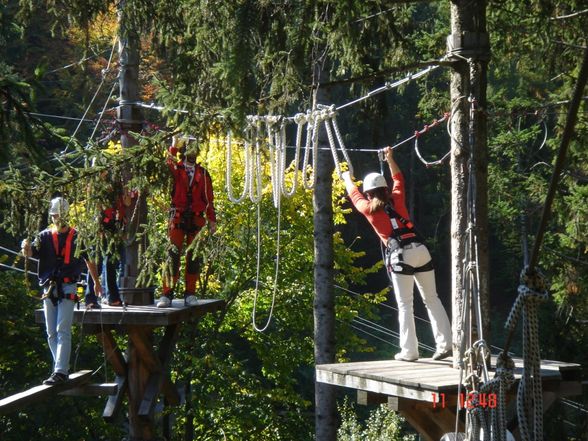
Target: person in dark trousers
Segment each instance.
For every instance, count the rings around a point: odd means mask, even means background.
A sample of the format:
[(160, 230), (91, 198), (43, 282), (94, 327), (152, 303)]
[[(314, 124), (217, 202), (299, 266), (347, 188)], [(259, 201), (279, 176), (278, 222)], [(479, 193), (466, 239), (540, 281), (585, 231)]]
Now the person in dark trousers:
[(40, 284), (43, 288), (43, 305), (49, 346), (53, 359), (53, 374), (42, 383), (49, 385), (53, 385), (65, 382), (68, 378), (71, 349), (71, 331), (74, 307), (78, 300), (77, 291), (77, 284), (79, 280), (85, 263), (95, 285), (96, 294), (102, 296), (102, 289), (96, 267), (84, 254), (76, 256), (76, 244), (77, 234), (76, 230), (68, 225), (67, 218), (69, 204), (61, 196), (51, 200), (49, 212), (52, 222), (52, 226), (40, 232), (33, 244), (27, 239), (22, 240), (22, 254), (26, 257), (34, 257), (39, 259), (38, 275)]
[(349, 197), (356, 209), (365, 216), (386, 247), (385, 260), (386, 269), (392, 284), (399, 311), (400, 352), (395, 355), (395, 360), (416, 361), (419, 356), (413, 309), (413, 290), (416, 283), (427, 310), (436, 344), (436, 351), (432, 358), (436, 360), (441, 360), (451, 355), (451, 326), (447, 315), (437, 293), (434, 269), (429, 251), (409, 218), (405, 203), (405, 188), (403, 175), (393, 157), (392, 148), (388, 147), (384, 150), (393, 182), (391, 190), (384, 176), (378, 173), (370, 173), (363, 180), (363, 194), (358, 189), (348, 171), (342, 174)]
[[(103, 276), (106, 286), (106, 292), (102, 302), (112, 306), (123, 306), (119, 291), (118, 274), (124, 263), (123, 231), (126, 223), (125, 210), (130, 204), (131, 199), (129, 194), (123, 190), (120, 184), (117, 189), (113, 182), (107, 184), (108, 172), (102, 172), (101, 177), (106, 186), (106, 197), (108, 204), (100, 211), (100, 229), (99, 233), (102, 239), (102, 250), (97, 250), (95, 259), (99, 273)], [(94, 288), (94, 281), (89, 273), (87, 277), (85, 300), (86, 308), (100, 308)]]
[[(196, 162), (197, 154), (197, 149), (189, 139), (174, 137), (172, 145), (168, 150), (167, 163), (173, 178), (173, 184), (168, 232), (172, 247), (169, 254), (168, 266), (171, 270), (171, 275), (164, 273), (162, 295), (157, 303), (157, 307), (164, 308), (170, 306), (179, 277), (180, 263), (184, 242), (187, 249), (208, 221), (210, 233), (214, 233), (216, 229), (216, 216), (213, 202), (214, 198), (211, 178), (207, 171)], [(200, 258), (188, 250), (185, 257), (185, 280), (184, 305), (189, 306), (196, 305), (195, 285), (200, 273)], [(183, 159), (178, 161), (175, 156), (182, 149), (184, 150)]]

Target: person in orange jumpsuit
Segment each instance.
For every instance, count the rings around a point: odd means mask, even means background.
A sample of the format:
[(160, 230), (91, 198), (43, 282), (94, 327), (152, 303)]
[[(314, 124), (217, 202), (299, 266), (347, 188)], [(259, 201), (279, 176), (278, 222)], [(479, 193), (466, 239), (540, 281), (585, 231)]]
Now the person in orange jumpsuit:
[[(203, 227), (208, 223), (211, 234), (216, 231), (216, 216), (213, 201), (213, 189), (211, 177), (205, 169), (196, 162), (197, 149), (190, 139), (174, 137), (172, 145), (168, 150), (168, 156), (166, 161), (173, 178), (173, 184), (168, 232), (172, 246), (169, 253), (168, 268), (171, 268), (171, 275), (164, 274), (162, 295), (157, 303), (157, 307), (164, 308), (170, 306), (179, 277), (180, 265), (180, 259), (185, 244), (187, 249)], [(197, 302), (195, 288), (200, 272), (201, 261), (198, 256), (194, 256), (192, 251), (187, 251), (185, 258), (185, 281), (184, 302), (185, 306), (194, 306)], [(183, 159), (178, 161), (176, 157), (178, 152), (183, 153)]]

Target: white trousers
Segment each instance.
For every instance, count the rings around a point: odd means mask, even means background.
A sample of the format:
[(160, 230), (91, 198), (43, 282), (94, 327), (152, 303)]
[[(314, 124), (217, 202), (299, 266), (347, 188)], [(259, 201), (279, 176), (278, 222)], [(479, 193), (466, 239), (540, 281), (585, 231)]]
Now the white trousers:
[[(397, 302), (399, 313), (399, 330), (401, 355), (411, 358), (418, 357), (418, 340), (416, 334), (413, 306), (413, 294), (415, 281), (428, 313), (437, 351), (445, 351), (450, 349), (452, 340), (451, 333), (451, 326), (446, 312), (437, 294), (434, 270), (423, 272), (416, 272), (412, 275), (406, 275), (395, 273), (389, 273), (393, 286), (394, 294)], [(416, 268), (420, 267), (428, 263), (431, 259), (430, 253), (424, 244), (412, 243), (409, 248), (405, 248), (402, 253), (404, 263)], [(397, 259), (398, 249), (391, 254), (392, 263)]]

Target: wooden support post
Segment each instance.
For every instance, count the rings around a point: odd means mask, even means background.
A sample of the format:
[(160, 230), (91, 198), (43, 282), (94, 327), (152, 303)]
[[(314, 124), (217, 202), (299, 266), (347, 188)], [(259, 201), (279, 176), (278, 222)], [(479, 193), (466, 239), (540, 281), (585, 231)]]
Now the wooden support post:
[[(335, 361), (336, 350), (335, 345), (335, 300), (333, 284), (334, 278), (334, 252), (333, 237), (334, 231), (332, 201), (332, 181), (333, 161), (330, 153), (321, 149), (318, 154), (317, 163), (313, 165), (316, 178), (313, 200), (314, 214), (314, 281), (315, 295), (313, 304), (314, 318), (314, 355), (316, 364), (331, 363)], [(337, 426), (335, 390), (331, 385), (315, 382), (315, 436), (317, 441), (336, 441)], [(315, 98), (315, 103), (328, 103), (329, 99), (324, 89), (319, 88)], [(319, 132), (319, 145), (324, 146), (327, 142), (325, 129), (321, 128)], [(317, 63), (317, 74), (319, 69)]]
[[(168, 384), (172, 382), (167, 378), (167, 370), (170, 361), (173, 348), (177, 339), (179, 328), (177, 324), (166, 327), (165, 334), (160, 344), (158, 359), (160, 370), (156, 372), (152, 372), (148, 380), (145, 391), (139, 410), (138, 415), (143, 418), (148, 418), (152, 413), (158, 396), (163, 384), (168, 380)], [(168, 387), (167, 390), (173, 401), (178, 402), (177, 389)], [(174, 390), (171, 393), (170, 389)]]
[(139, 414), (140, 406), (144, 396), (149, 379), (150, 372), (143, 360), (143, 348), (153, 344), (153, 332), (151, 327), (138, 327), (134, 337), (145, 340), (138, 349), (130, 338), (128, 345), (128, 380), (129, 420), (129, 429), (131, 440), (152, 440), (155, 436), (154, 429), (151, 423), (151, 418), (142, 418)]
[(121, 408), (123, 399), (127, 391), (128, 384), (126, 376), (121, 376), (117, 375), (115, 381), (117, 385), (117, 393), (109, 397), (105, 406), (102, 417), (106, 422), (111, 423), (115, 420)]
[(119, 376), (126, 377), (127, 373), (127, 363), (112, 334), (108, 328), (103, 331), (96, 334), (98, 341), (102, 344), (106, 359), (111, 365), (115, 373)]
[[(463, 237), (469, 227), (475, 227), (473, 233), (476, 239), (478, 251), (479, 297), (482, 311), (481, 318), (484, 338), (488, 340), (490, 319), (489, 308), (489, 292), (487, 232), (488, 219), (487, 204), (487, 141), (485, 108), (486, 104), (486, 74), (489, 55), (488, 37), (486, 31), (486, 1), (451, 0), (451, 34), (448, 38), (448, 51), (453, 62), (450, 87), (452, 107), (451, 112), (451, 160), (450, 164), (452, 181), (451, 188), (452, 205), (451, 232), (452, 307), (453, 353), (454, 367), (457, 367), (460, 341), (460, 332), (465, 339), (467, 325), (461, 323), (461, 313), (465, 309), (463, 267), (467, 247)], [(468, 162), (471, 153), (475, 159), (472, 170), (475, 178), (475, 192), (472, 196), (475, 202), (476, 210), (471, 220), (472, 225), (468, 225)], [(469, 98), (475, 100), (477, 110), (474, 114), (472, 124), (472, 136), (470, 136)]]

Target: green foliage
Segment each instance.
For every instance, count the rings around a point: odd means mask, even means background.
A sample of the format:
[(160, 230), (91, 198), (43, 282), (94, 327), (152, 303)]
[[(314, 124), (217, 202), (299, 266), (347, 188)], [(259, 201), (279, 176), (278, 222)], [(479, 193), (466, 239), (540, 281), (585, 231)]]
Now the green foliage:
[(380, 405), (376, 410), (371, 411), (369, 416), (364, 424), (358, 421), (354, 406), (350, 404), (347, 396), (343, 403), (337, 407), (342, 421), (337, 433), (337, 441), (353, 441), (357, 440), (366, 441), (415, 441), (414, 435), (404, 435), (404, 431), (402, 428), (404, 421), (397, 413), (391, 410), (384, 404)]

